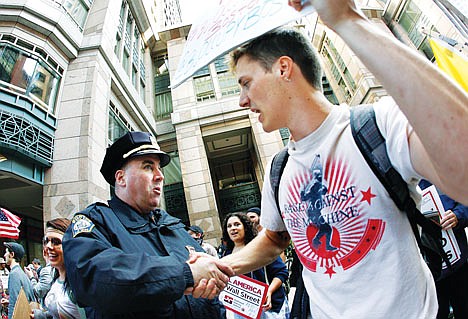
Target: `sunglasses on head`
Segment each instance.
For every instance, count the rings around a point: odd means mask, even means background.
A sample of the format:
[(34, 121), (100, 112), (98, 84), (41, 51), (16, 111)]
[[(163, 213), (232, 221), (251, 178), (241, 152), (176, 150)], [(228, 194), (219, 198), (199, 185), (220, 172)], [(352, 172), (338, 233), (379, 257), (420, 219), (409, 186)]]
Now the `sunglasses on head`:
[(44, 237), (43, 241), (43, 245), (45, 246), (50, 242), (51, 242), (53, 246), (57, 246), (62, 244), (62, 240), (58, 238), (53, 237), (53, 238)]

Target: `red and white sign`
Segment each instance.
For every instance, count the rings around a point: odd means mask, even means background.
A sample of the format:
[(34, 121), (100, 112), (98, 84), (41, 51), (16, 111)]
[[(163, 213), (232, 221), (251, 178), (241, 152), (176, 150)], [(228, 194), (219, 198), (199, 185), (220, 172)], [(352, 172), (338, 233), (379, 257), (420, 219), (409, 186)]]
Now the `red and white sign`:
[(219, 299), (226, 308), (248, 319), (256, 319), (260, 318), (262, 311), (262, 306), (265, 302), (268, 286), (264, 283), (248, 277), (242, 275), (231, 277), (229, 282), (225, 289), (219, 294)]

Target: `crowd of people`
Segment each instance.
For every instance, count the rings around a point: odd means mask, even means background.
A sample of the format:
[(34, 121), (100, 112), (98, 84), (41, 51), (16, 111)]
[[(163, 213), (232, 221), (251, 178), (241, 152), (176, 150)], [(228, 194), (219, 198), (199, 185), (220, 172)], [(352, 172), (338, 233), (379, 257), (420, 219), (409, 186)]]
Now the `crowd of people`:
[[(107, 203), (96, 202), (74, 215), (71, 221), (60, 218), (47, 222), (44, 240), (44, 254), (48, 264), (38, 271), (20, 269), (19, 265), (25, 253), (21, 244), (6, 242), (4, 260), (8, 266), (8, 298), (2, 298), (11, 319), (16, 298), (22, 287), (29, 301), (38, 301), (42, 306), (31, 314), (31, 318), (225, 318), (227, 312), (217, 297), (234, 275), (244, 274), (269, 284), (262, 314), (265, 318), (289, 318), (289, 308), (283, 285), (289, 276), (280, 254), (292, 243), (303, 267), (301, 276), (309, 301), (300, 317), (309, 318), (446, 318), (449, 304), (453, 309), (456, 319), (467, 318), (467, 257), (466, 238), (459, 234), (461, 259), (437, 285), (421, 255), (406, 214), (401, 213), (359, 152), (350, 131), (350, 107), (331, 105), (322, 92), (322, 73), (317, 53), (308, 39), (295, 29), (283, 27), (265, 33), (231, 52), (231, 65), (241, 87), (239, 105), (258, 114), (259, 122), (267, 133), (287, 126), (291, 135), (288, 145), (289, 158), (280, 181), (277, 206), (267, 167), (263, 184), (261, 209), (227, 215), (223, 223), (224, 248), (217, 252), (206, 245), (203, 230), (197, 226), (188, 227), (159, 207), (164, 179), (162, 168), (171, 162), (170, 156), (161, 149), (152, 135), (145, 132), (129, 132), (108, 146), (100, 171), (116, 192)], [(340, 36), (382, 84), (392, 97), (380, 99), (373, 107), (379, 128), (386, 139), (386, 147), (393, 165), (406, 182), (415, 198), (419, 179), (430, 180), (447, 198), (447, 215), (440, 222), (442, 229), (463, 230), (467, 225), (466, 211), (468, 182), (468, 124), (468, 95), (429, 62), (368, 21), (352, 0), (310, 0), (322, 21)], [(289, 0), (290, 5), (300, 11), (304, 1)]]

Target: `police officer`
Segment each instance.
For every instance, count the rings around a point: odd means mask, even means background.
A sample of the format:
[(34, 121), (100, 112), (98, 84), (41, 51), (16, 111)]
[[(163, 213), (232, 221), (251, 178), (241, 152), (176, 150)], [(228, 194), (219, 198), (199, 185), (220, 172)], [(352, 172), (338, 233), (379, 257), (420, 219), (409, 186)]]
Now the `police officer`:
[(101, 173), (109, 184), (115, 186), (115, 195), (107, 204), (95, 203), (75, 215), (63, 239), (64, 257), (69, 281), (79, 305), (86, 307), (87, 318), (221, 318), (222, 307), (217, 299), (213, 299), (225, 286), (232, 271), (216, 259), (208, 256), (189, 259), (191, 250), (202, 252), (202, 248), (186, 231), (181, 221), (158, 208), (162, 191), (164, 177), (161, 169), (171, 161), (169, 155), (162, 151), (152, 136), (145, 132), (129, 132), (119, 139), (107, 149), (101, 168)]

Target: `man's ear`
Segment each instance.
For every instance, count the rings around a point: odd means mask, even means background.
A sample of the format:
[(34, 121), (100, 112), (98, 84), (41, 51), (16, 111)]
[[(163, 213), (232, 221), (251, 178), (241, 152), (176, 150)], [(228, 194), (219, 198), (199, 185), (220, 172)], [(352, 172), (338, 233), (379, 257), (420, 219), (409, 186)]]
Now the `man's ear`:
[(118, 184), (120, 186), (124, 186), (125, 184), (125, 171), (121, 169), (120, 169), (115, 172), (115, 176), (116, 184)]
[(279, 70), (280, 74), (280, 76), (284, 78), (285, 79), (290, 79), (292, 71), (293, 64), (293, 60), (288, 56), (282, 56), (278, 58), (277, 62), (277, 66)]

